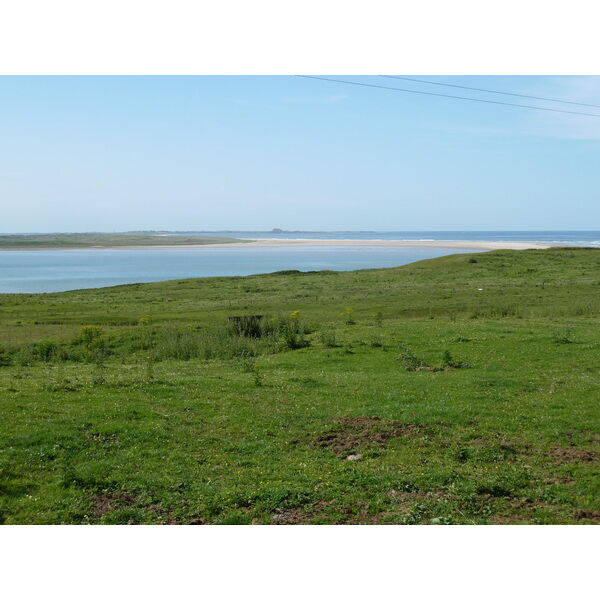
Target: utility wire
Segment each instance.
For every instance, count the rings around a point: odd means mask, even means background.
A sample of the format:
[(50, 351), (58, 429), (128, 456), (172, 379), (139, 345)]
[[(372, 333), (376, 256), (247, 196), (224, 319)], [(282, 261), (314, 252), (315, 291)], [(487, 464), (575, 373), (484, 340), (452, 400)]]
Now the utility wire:
[(417, 94), (448, 98), (500, 105), (524, 108), (551, 112), (571, 114), (595, 117), (600, 118), (600, 114), (587, 113), (581, 112), (557, 109), (528, 105), (489, 100), (466, 97), (416, 90), (407, 89), (352, 81), (342, 80), (326, 77), (306, 75), (296, 75), (296, 77), (308, 78), (339, 83), (367, 87)]
[(389, 75), (380, 75), (383, 77), (421, 83), (462, 89), (496, 94), (540, 100), (567, 104), (598, 108), (600, 108), (600, 105), (591, 104), (544, 97), (499, 91), (459, 85), (446, 83), (423, 80), (409, 77)]

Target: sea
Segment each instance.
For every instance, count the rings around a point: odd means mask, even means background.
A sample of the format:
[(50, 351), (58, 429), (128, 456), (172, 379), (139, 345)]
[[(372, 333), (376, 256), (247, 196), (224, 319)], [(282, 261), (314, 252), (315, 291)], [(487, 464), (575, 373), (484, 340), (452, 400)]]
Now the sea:
[[(298, 247), (234, 247), (217, 248), (204, 247), (80, 249), (58, 250), (0, 250), (0, 293), (44, 293), (197, 277), (239, 276), (295, 269), (303, 271), (332, 270), (353, 270), (399, 266), (417, 261), (452, 254), (478, 251), (446, 247), (324, 246)], [(277, 238), (286, 239), (453, 241), (457, 240), (542, 242), (568, 245), (600, 247), (600, 231), (549, 231), (441, 232), (426, 231), (416, 232), (365, 232), (340, 231), (332, 232), (262, 231), (226, 231), (214, 232), (188, 231), (184, 232), (152, 232), (157, 234), (206, 235), (225, 235), (238, 238), (259, 239)]]

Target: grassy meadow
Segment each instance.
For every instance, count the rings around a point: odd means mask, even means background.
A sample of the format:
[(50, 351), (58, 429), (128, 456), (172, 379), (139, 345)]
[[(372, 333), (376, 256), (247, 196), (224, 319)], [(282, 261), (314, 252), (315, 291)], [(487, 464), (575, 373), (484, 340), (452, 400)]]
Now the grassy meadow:
[[(285, 272), (245, 277), (193, 279), (59, 293), (0, 295), (0, 522), (7, 524), (301, 524), (592, 524), (600, 520), (600, 250), (574, 248), (458, 254), (390, 269), (343, 272)], [(261, 319), (228, 319), (257, 314)]]

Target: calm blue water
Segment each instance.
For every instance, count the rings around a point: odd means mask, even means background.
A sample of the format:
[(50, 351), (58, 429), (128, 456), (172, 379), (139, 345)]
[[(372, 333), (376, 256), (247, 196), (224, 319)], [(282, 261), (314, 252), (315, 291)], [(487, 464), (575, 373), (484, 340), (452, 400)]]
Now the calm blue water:
[(309, 270), (348, 270), (396, 266), (424, 259), (469, 251), (446, 248), (406, 247), (327, 247), (249, 248), (212, 248), (208, 247), (188, 248), (102, 249), (34, 250), (0, 251), (0, 293), (31, 293), (102, 287), (137, 282), (147, 282), (196, 277), (258, 274), (288, 269)]
[[(408, 247), (326, 247), (268, 248), (209, 248), (83, 249), (72, 250), (0, 251), (0, 293), (27, 293), (48, 292), (195, 277), (245, 275), (288, 269), (309, 270), (347, 270), (396, 266), (424, 259), (469, 251), (446, 248)], [(600, 247), (600, 231), (558, 231), (434, 232), (430, 231), (412, 232), (237, 232), (192, 232), (205, 234), (226, 233), (235, 237), (256, 239), (273, 238), (289, 239), (428, 240), (528, 241)]]

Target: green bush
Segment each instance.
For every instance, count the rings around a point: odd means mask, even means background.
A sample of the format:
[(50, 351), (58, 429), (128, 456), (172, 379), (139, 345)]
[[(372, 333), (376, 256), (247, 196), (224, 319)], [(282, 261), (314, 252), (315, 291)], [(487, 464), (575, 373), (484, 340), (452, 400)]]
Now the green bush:
[(0, 367), (3, 367), (8, 366), (12, 364), (12, 358), (9, 353), (5, 350), (1, 348), (0, 349)]
[(336, 334), (334, 330), (328, 330), (321, 332), (319, 338), (321, 342), (325, 347), (332, 348), (336, 348), (341, 347), (337, 340)]
[(402, 353), (398, 356), (398, 360), (400, 360), (404, 369), (408, 371), (415, 371), (420, 368), (427, 366), (426, 363), (417, 357), (416, 356), (410, 347), (406, 346), (402, 349)]
[(291, 331), (284, 332), (284, 337), (285, 347), (292, 350), (304, 348), (310, 346), (310, 341), (304, 337), (304, 335), (296, 333)]

